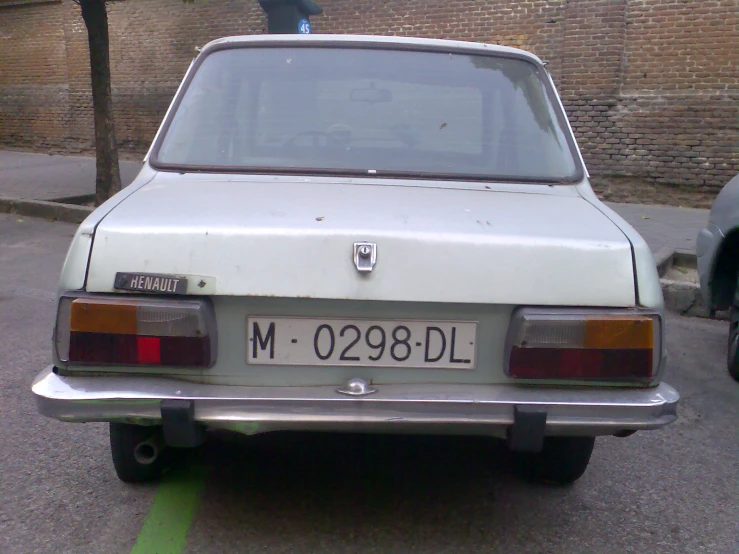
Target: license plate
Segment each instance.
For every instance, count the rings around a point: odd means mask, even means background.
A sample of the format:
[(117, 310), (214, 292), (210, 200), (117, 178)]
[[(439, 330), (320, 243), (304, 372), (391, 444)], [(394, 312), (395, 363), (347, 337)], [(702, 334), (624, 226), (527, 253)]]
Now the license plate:
[(268, 365), (339, 366), (365, 366), (450, 369), (475, 369), (477, 322), (404, 320), (389, 320), (249, 317), (247, 321), (247, 363)]

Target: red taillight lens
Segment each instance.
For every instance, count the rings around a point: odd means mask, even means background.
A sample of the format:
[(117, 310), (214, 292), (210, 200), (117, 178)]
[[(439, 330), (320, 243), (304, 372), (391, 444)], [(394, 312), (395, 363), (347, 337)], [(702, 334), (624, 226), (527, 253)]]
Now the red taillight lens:
[(201, 300), (176, 300), (98, 297), (61, 297), (57, 321), (56, 340), (57, 354), (60, 361), (71, 363), (112, 365), (197, 367), (202, 368), (211, 366), (215, 358), (214, 318), (211, 303)]
[(651, 350), (636, 350), (630, 351), (608, 350), (544, 349), (524, 349), (514, 347), (511, 352), (510, 365), (510, 376), (521, 379), (593, 379), (648, 378), (652, 376), (653, 354)]
[(512, 319), (509, 338), (508, 376), (518, 379), (532, 379), (549, 380), (554, 379), (616, 381), (625, 380), (650, 380), (659, 368), (661, 321), (657, 314), (575, 312), (571, 310), (553, 311), (522, 309), (515, 313)]
[(137, 350), (137, 362), (143, 364), (160, 365), (162, 360), (161, 351), (161, 345), (162, 339), (158, 337), (142, 337), (140, 336), (136, 338)]

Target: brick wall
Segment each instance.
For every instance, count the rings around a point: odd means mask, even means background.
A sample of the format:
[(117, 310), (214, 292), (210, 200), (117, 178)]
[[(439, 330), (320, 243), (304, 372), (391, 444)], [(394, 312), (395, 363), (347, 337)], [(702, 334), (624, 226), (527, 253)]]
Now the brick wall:
[(3, 6), (4, 2), (0, 4), (0, 144), (25, 146), (61, 145), (66, 138), (68, 118), (67, 74), (65, 50), (65, 24), (64, 9), (61, 2), (41, 2), (25, 5)]
[(565, 59), (560, 90), (585, 157), (592, 174), (645, 177), (656, 183), (691, 186), (706, 191), (715, 190), (739, 172), (739, 48), (735, 40), (739, 37), (739, 4), (735, 0), (713, 1), (640, 0), (618, 1), (569, 2), (565, 35)]
[[(630, 177), (713, 192), (739, 171), (739, 5), (733, 0), (319, 0), (325, 13), (312, 19), (314, 32), (380, 34), (449, 38), (502, 44), (528, 49), (548, 61), (592, 175)], [(83, 151), (92, 147), (92, 118), (86, 31), (73, 0), (0, 0), (0, 146)], [(185, 5), (178, 0), (126, 0), (109, 4), (113, 85), (118, 140), (125, 151), (145, 152), (197, 47), (219, 36), (263, 33), (267, 24), (256, 0), (212, 0)]]

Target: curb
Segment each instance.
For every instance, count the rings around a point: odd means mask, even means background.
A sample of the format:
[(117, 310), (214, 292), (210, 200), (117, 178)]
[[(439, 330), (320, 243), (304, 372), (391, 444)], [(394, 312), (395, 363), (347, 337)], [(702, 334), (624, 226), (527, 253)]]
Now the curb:
[(48, 201), (5, 198), (0, 198), (0, 213), (7, 213), (50, 220), (76, 224), (80, 223), (92, 212), (94, 208)]
[(72, 196), (56, 197), (47, 200), (56, 203), (79, 205), (94, 201), (96, 196), (94, 193), (87, 193), (89, 194), (73, 195)]
[(693, 253), (676, 251), (669, 249), (662, 249), (654, 255), (659, 276), (665, 304), (665, 309), (683, 316), (707, 318), (721, 320), (729, 320), (729, 312), (716, 312), (712, 314), (706, 306), (700, 290), (700, 285), (696, 283), (665, 278), (664, 276), (671, 267), (676, 266), (690, 268), (697, 268), (697, 256)]
[(665, 309), (683, 316), (704, 317), (708, 317), (708, 311), (704, 305), (699, 286), (693, 283), (682, 281), (678, 281), (667, 279), (660, 279), (660, 284), (662, 289), (665, 305)]
[(682, 281), (678, 281), (667, 279), (660, 279), (665, 305), (665, 309), (679, 315), (693, 317), (698, 317), (716, 320), (723, 320), (728, 321), (730, 318), (730, 311), (718, 311), (711, 314), (705, 304), (698, 284)]

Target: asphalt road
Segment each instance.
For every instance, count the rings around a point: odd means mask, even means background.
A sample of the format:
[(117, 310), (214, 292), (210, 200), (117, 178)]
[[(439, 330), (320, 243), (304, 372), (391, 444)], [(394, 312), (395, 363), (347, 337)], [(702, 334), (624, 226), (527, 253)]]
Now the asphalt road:
[[(597, 441), (591, 465), (586, 475), (571, 488), (535, 486), (517, 481), (510, 473), (510, 460), (497, 442), (482, 439), (346, 436), (269, 435), (250, 439), (218, 434), (188, 462), (207, 471), (182, 551), (188, 553), (297, 552), (330, 554), (335, 552), (428, 553), (464, 552), (589, 553), (596, 552), (739, 553), (739, 387), (724, 371), (726, 323), (670, 316), (667, 339), (670, 361), (667, 380), (681, 391), (680, 421), (663, 430)], [(38, 417), (29, 389), (33, 377), (49, 360), (55, 283), (74, 227), (0, 214), (0, 554), (57, 553), (112, 553), (180, 551), (165, 538), (186, 502), (176, 494), (163, 494), (156, 485), (132, 486), (118, 482), (109, 459), (107, 427), (101, 424), (66, 424)], [(147, 525), (149, 539), (137, 539)]]

